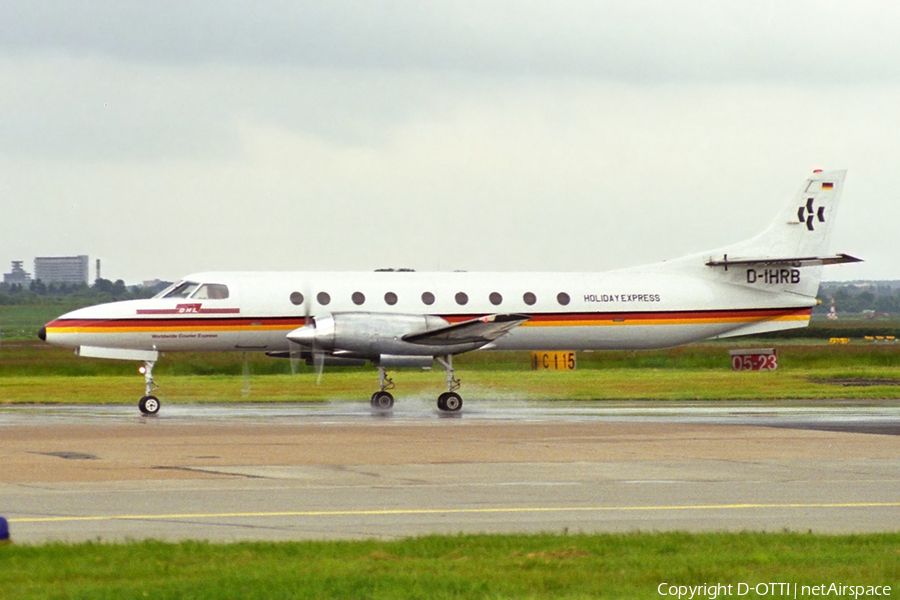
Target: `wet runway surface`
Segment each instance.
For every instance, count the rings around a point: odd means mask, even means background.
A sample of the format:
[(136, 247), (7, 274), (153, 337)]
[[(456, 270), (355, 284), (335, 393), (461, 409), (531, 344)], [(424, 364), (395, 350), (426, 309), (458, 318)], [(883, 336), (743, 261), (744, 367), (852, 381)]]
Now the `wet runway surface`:
[(165, 405), (158, 417), (140, 417), (135, 407), (0, 407), (0, 514), (9, 520), (13, 540), (24, 543), (52, 540), (193, 539), (213, 540), (396, 537), (434, 533), (535, 531), (742, 530), (846, 532), (896, 531), (900, 526), (900, 408), (897, 401), (625, 403), (470, 402), (456, 415), (441, 414), (429, 401), (400, 400), (390, 414), (376, 413), (365, 403), (241, 405)]
[(401, 423), (438, 424), (448, 421), (497, 423), (646, 422), (746, 425), (896, 435), (900, 435), (900, 400), (844, 400), (743, 402), (739, 401), (705, 402), (611, 402), (469, 401), (459, 413), (440, 412), (430, 400), (401, 400), (388, 412), (376, 411), (365, 402), (333, 402), (223, 405), (185, 404), (166, 405), (156, 417), (142, 417), (134, 406), (10, 406), (0, 408), (0, 425), (103, 424), (108, 425), (149, 421), (172, 423), (205, 423), (226, 422), (232, 424), (286, 423), (323, 424), (397, 424)]

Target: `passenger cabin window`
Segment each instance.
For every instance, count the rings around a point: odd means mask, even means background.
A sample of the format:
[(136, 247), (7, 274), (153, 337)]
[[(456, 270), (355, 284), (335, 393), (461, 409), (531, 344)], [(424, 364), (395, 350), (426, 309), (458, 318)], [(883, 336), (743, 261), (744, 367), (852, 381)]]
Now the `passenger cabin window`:
[(501, 294), (497, 292), (492, 292), (489, 296), (489, 300), (493, 305), (497, 306), (501, 304), (503, 300)]
[(317, 295), (317, 300), (319, 304), (324, 306), (329, 304), (331, 300), (330, 295), (326, 292), (319, 292)]
[(523, 300), (526, 304), (530, 306), (535, 304), (537, 299), (535, 294), (531, 292), (527, 292), (523, 294)]
[(295, 291), (290, 294), (290, 300), (292, 304), (297, 305), (301, 305), (304, 301), (304, 297), (302, 293)]
[(178, 285), (164, 296), (166, 298), (187, 298), (198, 288), (199, 284), (194, 282), (186, 281)]
[(357, 291), (352, 294), (351, 298), (354, 304), (358, 305), (362, 305), (365, 301), (365, 295), (361, 292)]
[(428, 291), (424, 291), (421, 296), (422, 302), (427, 305), (431, 305), (435, 303), (435, 298), (434, 294)]
[(193, 294), (192, 299), (211, 299), (215, 300), (220, 299), (227, 299), (229, 296), (229, 291), (227, 286), (220, 284), (204, 284)]
[(455, 296), (455, 299), (458, 305), (465, 305), (468, 301), (468, 297), (466, 293), (462, 292), (458, 292)]
[(388, 291), (390, 292), (385, 293), (384, 298), (385, 303), (392, 306), (398, 302), (398, 297), (396, 293)]
[(567, 293), (563, 292), (560, 292), (557, 296), (557, 300), (560, 305), (568, 305), (570, 302), (570, 297)]

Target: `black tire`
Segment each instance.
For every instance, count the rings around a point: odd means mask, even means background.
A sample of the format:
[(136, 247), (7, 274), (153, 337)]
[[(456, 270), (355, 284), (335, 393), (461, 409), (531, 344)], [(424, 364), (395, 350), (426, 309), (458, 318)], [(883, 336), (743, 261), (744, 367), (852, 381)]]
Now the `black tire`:
[(157, 414), (161, 406), (159, 399), (151, 395), (141, 397), (138, 406), (141, 413), (148, 416)]
[(392, 409), (394, 402), (393, 396), (387, 392), (376, 392), (373, 396), (371, 402), (372, 406), (378, 410), (388, 410)]
[(437, 406), (439, 410), (444, 411), (448, 411), (446, 404), (446, 398), (449, 392), (444, 393), (440, 394), (437, 400)]
[(449, 392), (445, 395), (444, 402), (444, 410), (451, 412), (458, 412), (462, 407), (463, 402), (461, 396), (460, 396), (454, 392)]

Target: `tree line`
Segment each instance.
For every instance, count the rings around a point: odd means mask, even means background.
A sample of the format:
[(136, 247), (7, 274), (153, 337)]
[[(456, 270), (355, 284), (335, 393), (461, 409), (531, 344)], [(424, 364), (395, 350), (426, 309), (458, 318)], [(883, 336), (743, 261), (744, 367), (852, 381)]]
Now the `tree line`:
[(844, 313), (853, 314), (875, 313), (892, 314), (900, 314), (900, 281), (874, 281), (872, 282), (823, 282), (820, 286), (817, 298), (822, 302), (812, 310), (814, 314), (827, 314), (830, 310), (831, 300), (833, 297), (836, 312), (840, 315)]
[(152, 287), (128, 286), (120, 279), (115, 281), (99, 278), (91, 286), (84, 283), (45, 283), (38, 279), (32, 281), (27, 285), (0, 282), (0, 305), (42, 305), (78, 302), (86, 305), (114, 301), (147, 298), (151, 297), (169, 285), (168, 281)]

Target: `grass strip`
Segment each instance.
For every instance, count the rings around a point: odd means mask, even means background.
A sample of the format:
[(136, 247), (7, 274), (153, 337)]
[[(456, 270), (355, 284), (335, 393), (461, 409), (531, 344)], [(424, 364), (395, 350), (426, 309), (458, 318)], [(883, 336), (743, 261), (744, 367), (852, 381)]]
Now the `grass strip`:
[[(630, 534), (572, 535), (567, 534), (431, 536), (393, 541), (361, 541), (215, 544), (200, 542), (166, 543), (151, 541), (112, 545), (99, 543), (0, 547), (0, 589), (7, 598), (35, 599), (68, 598), (192, 598), (196, 599), (347, 598), (389, 599), (498, 598), (656, 598), (659, 584), (686, 585), (786, 582), (812, 586), (833, 583), (849, 585), (890, 585), (895, 598), (900, 580), (900, 534), (830, 536), (792, 533), (634, 533)], [(744, 598), (761, 597), (751, 590)]]
[[(472, 400), (674, 400), (855, 399), (900, 399), (900, 385), (893, 384), (900, 376), (900, 369), (872, 368), (831, 368), (827, 369), (800, 369), (759, 373), (719, 371), (700, 369), (608, 369), (597, 371), (553, 372), (461, 371), (464, 398)], [(252, 376), (248, 395), (243, 393), (244, 380), (239, 376), (224, 375), (204, 376), (189, 375), (157, 378), (161, 386), (156, 395), (165, 403), (204, 403), (367, 400), (376, 387), (375, 371), (358, 372), (327, 372), (319, 385), (314, 374)], [(0, 378), (0, 404), (113, 404), (134, 402), (143, 393), (143, 379), (135, 376), (37, 376)], [(443, 373), (410, 370), (393, 375), (398, 386), (394, 391), (396, 399), (432, 399), (444, 386)], [(874, 385), (858, 385), (861, 380)]]
[[(730, 371), (729, 349), (774, 345), (734, 341), (697, 344), (662, 350), (577, 352), (578, 370), (633, 369), (704, 369)], [(0, 344), (0, 377), (34, 375), (134, 375), (139, 364), (134, 361), (103, 360), (78, 357), (71, 350), (56, 348), (40, 342), (13, 342)], [(779, 355), (779, 369), (790, 370), (796, 368), (814, 369), (836, 367), (900, 367), (900, 343), (857, 343), (845, 345), (831, 345), (827, 343), (795, 341), (776, 344)], [(186, 375), (241, 375), (243, 366), (241, 352), (219, 352), (215, 353), (168, 353), (161, 358), (154, 371), (157, 376)], [(467, 352), (454, 358), (454, 365), (462, 372), (499, 370), (529, 372), (531, 364), (530, 353), (517, 351)], [(292, 374), (291, 361), (267, 357), (261, 353), (249, 353), (247, 357), (251, 373), (258, 375)], [(371, 367), (354, 368), (328, 368), (325, 372), (372, 372)], [(302, 363), (298, 367), (300, 373), (310, 373), (314, 370)]]
[[(778, 345), (780, 368), (772, 373), (732, 373), (728, 350), (736, 346), (713, 342), (659, 351), (578, 353), (578, 369), (572, 372), (531, 372), (528, 352), (474, 352), (458, 356), (455, 362), (466, 399), (634, 400), (781, 399), (900, 399), (900, 344), (864, 344), (836, 345), (799, 343)], [(320, 386), (311, 368), (302, 365), (296, 375), (292, 375), (290, 361), (248, 354), (251, 389), (249, 395), (243, 395), (242, 359), (239, 353), (171, 353), (160, 360), (154, 371), (163, 403), (359, 400), (367, 399), (376, 386), (375, 370), (369, 367), (344, 369), (328, 368)], [(81, 358), (68, 351), (37, 343), (20, 342), (0, 346), (0, 404), (97, 404), (130, 403), (142, 395), (143, 383), (135, 362)], [(443, 370), (402, 369), (391, 373), (397, 383), (396, 398), (431, 398), (444, 388)]]
[[(730, 349), (773, 346), (764, 344), (715, 342), (660, 350), (578, 352), (578, 370), (631, 369), (708, 369), (729, 371), (731, 367)], [(40, 342), (13, 342), (0, 345), (0, 377), (30, 375), (133, 375), (139, 364), (134, 361), (106, 360), (78, 357), (70, 350), (49, 346)], [(900, 344), (870, 343), (831, 345), (826, 342), (794, 342), (777, 344), (780, 369), (847, 367), (900, 367)], [(154, 371), (157, 375), (240, 375), (243, 368), (241, 352), (173, 352), (162, 356)], [(471, 352), (454, 357), (454, 365), (462, 371), (531, 371), (530, 352)], [(268, 357), (260, 353), (249, 353), (247, 357), (251, 372), (257, 375), (286, 375), (292, 372), (290, 360)], [(372, 372), (371, 366), (347, 368), (328, 368), (327, 372)], [(302, 363), (298, 367), (299, 373), (310, 373), (314, 370)]]

